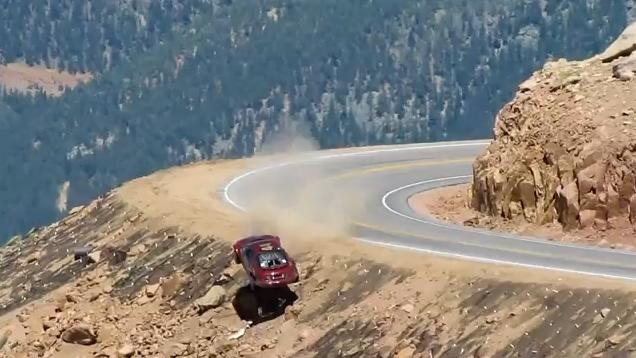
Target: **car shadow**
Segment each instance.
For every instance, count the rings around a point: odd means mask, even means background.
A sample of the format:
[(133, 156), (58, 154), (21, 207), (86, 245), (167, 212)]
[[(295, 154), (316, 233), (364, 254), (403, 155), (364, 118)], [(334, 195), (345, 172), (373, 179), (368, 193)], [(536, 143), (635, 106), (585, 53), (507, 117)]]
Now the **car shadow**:
[(242, 320), (249, 321), (254, 325), (274, 319), (284, 314), (286, 307), (292, 305), (299, 297), (287, 286), (279, 288), (265, 288), (255, 287), (254, 290), (250, 289), (249, 284), (240, 288), (236, 293), (232, 301), (232, 304), (236, 313)]

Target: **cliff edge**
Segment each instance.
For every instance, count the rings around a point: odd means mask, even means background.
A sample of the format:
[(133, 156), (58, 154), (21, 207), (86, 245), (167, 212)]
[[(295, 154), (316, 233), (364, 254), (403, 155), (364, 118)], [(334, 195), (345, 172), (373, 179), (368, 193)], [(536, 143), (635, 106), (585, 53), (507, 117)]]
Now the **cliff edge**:
[(520, 217), (532, 223), (545, 224), (557, 220), (567, 230), (589, 227), (604, 230), (616, 220), (629, 220), (636, 225), (636, 110), (634, 73), (636, 66), (636, 24), (632, 24), (603, 53), (583, 61), (566, 61), (562, 59), (548, 63), (519, 86), (516, 96), (498, 113), (494, 128), (494, 139), (485, 152), (476, 159), (473, 166), (474, 177), (469, 193), (469, 203), (472, 208), (489, 215), (511, 219)]

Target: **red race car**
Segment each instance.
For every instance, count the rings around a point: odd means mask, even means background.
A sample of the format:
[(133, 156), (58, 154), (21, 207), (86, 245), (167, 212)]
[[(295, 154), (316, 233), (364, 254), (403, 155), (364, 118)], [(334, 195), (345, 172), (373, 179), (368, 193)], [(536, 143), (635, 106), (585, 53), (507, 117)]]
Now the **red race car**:
[(237, 264), (242, 264), (250, 279), (250, 287), (272, 288), (279, 287), (284, 287), (299, 280), (299, 275), (294, 261), (282, 247), (280, 237), (271, 235), (262, 235), (258, 236), (252, 236), (239, 240), (233, 245), (234, 259)]

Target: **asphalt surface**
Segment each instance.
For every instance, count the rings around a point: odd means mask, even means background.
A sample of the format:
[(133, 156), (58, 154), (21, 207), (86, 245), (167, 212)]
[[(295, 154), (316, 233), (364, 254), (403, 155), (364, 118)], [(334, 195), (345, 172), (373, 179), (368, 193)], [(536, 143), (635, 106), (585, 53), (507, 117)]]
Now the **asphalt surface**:
[(323, 202), (322, 211), (329, 212), (338, 200), (347, 200), (347, 193), (357, 193), (356, 200), (361, 200), (362, 207), (349, 218), (354, 239), (373, 245), (385, 246), (389, 249), (403, 249), (474, 261), (520, 266), (620, 279), (636, 280), (636, 253), (572, 244), (555, 243), (541, 239), (494, 233), (489, 231), (446, 224), (430, 217), (420, 216), (409, 207), (408, 198), (413, 194), (438, 187), (468, 182), (472, 173), (472, 161), (488, 144), (484, 141), (467, 141), (367, 148), (346, 152), (328, 152), (299, 156), (259, 167), (232, 179), (223, 190), (223, 198), (238, 209), (248, 212), (256, 206), (255, 198), (267, 193), (273, 207), (285, 207), (297, 204), (311, 192)]

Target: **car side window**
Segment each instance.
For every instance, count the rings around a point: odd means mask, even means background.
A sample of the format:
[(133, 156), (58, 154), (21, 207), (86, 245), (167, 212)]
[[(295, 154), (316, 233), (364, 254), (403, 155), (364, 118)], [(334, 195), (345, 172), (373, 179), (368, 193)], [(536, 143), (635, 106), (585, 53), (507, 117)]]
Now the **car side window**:
[(252, 255), (252, 251), (251, 248), (248, 247), (244, 249), (244, 254), (247, 259), (250, 259)]

